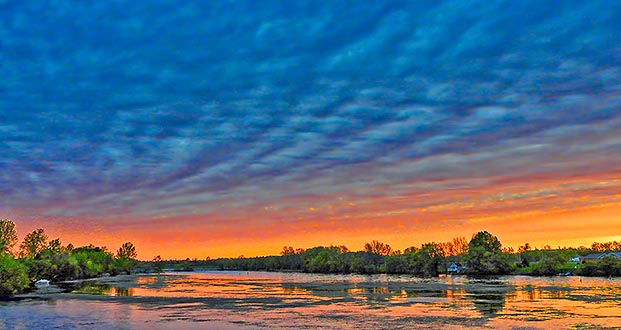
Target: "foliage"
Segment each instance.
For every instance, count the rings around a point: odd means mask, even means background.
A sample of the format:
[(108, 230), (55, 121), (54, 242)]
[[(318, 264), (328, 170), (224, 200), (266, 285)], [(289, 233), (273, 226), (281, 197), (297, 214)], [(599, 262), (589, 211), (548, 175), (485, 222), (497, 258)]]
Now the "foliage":
[(15, 224), (13, 221), (6, 219), (0, 219), (0, 254), (6, 253), (10, 253), (11, 249), (15, 246), (18, 240), (17, 233), (15, 228)]
[(561, 255), (557, 254), (552, 254), (541, 257), (540, 261), (533, 266), (531, 275), (546, 276), (550, 276), (559, 274), (562, 271), (561, 266), (565, 263), (565, 259)]
[(621, 276), (621, 259), (616, 258), (612, 257), (606, 257), (592, 262), (588, 262), (578, 269), (576, 275), (587, 276)]
[(443, 256), (457, 256), (468, 252), (468, 243), (464, 237), (456, 237), (451, 240), (453, 241), (438, 243), (438, 245), (442, 251)]
[(46, 248), (47, 244), (47, 236), (42, 228), (39, 228), (28, 234), (26, 236), (20, 246), (20, 257), (34, 258), (42, 251)]
[(480, 247), (469, 250), (466, 273), (473, 275), (497, 275), (510, 274), (515, 268), (514, 264), (510, 255), (502, 252), (494, 253), (484, 250)]
[(79, 270), (78, 278), (89, 278), (96, 277), (105, 273), (119, 273), (116, 261), (119, 259), (114, 259), (111, 253), (99, 248), (82, 247), (75, 250), (70, 254), (69, 261), (72, 264), (77, 266)]
[(134, 246), (131, 242), (126, 242), (117, 250), (116, 257), (113, 261), (113, 268), (114, 272), (129, 274), (132, 269), (136, 267), (137, 263), (135, 259), (137, 258), (137, 254), (136, 250)]
[(479, 249), (483, 251), (494, 253), (498, 253), (502, 252), (502, 246), (500, 242), (497, 237), (493, 235), (486, 231), (482, 231), (474, 234), (468, 245), (469, 252), (474, 249)]
[[(104, 247), (98, 247), (91, 245), (75, 248), (70, 244), (63, 246), (59, 238), (47, 242), (47, 236), (42, 228), (27, 234), (20, 246), (20, 259), (16, 260), (7, 251), (11, 246), (16, 244), (16, 239), (13, 239), (14, 223), (8, 220), (0, 220), (0, 227), (4, 252), (0, 252), (0, 296), (7, 296), (22, 292), (39, 279), (47, 279), (54, 282), (77, 279), (93, 278), (107, 274), (115, 275), (122, 272), (129, 273), (138, 265), (136, 249), (130, 241), (122, 245), (117, 252), (118, 259)], [(160, 258), (155, 263), (159, 265)]]
[(22, 292), (28, 288), (30, 284), (27, 271), (27, 267), (18, 260), (14, 259), (10, 254), (0, 254), (0, 297), (10, 296)]
[(153, 272), (157, 273), (161, 273), (163, 270), (163, 263), (162, 259), (160, 255), (155, 256), (152, 261), (152, 266)]
[(126, 242), (118, 249), (117, 254), (117, 258), (122, 259), (135, 259), (137, 258), (137, 254), (136, 250), (134, 246), (131, 242)]
[(365, 243), (364, 248), (365, 252), (377, 254), (383, 256), (387, 256), (392, 254), (393, 252), (392, 248), (387, 244), (375, 240), (372, 241), (368, 243)]
[(467, 268), (466, 273), (474, 275), (493, 275), (508, 274), (514, 270), (514, 265), (509, 254), (502, 252), (502, 246), (497, 237), (492, 235), (488, 231), (483, 231), (475, 234), (468, 245)]
[(609, 242), (605, 242), (605, 243), (596, 242), (592, 243), (591, 248), (591, 250), (596, 252), (615, 251), (621, 251), (621, 242), (613, 241)]

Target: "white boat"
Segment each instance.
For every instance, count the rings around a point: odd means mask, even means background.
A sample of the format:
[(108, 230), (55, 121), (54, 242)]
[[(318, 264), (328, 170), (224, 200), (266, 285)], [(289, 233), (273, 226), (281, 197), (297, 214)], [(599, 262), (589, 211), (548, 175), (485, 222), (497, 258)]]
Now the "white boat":
[(35, 282), (35, 286), (40, 287), (49, 286), (50, 281), (46, 279), (41, 279)]

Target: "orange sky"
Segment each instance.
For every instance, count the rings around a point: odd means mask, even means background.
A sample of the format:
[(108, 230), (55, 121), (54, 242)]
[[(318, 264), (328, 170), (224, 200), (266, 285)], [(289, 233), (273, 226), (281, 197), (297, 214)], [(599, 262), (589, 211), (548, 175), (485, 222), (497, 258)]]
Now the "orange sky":
[(137, 2), (102, 2), (96, 9), (53, 1), (43, 10), (34, 10), (28, 1), (12, 1), (2, 23), (2, 56), (0, 92), (0, 217), (15, 220), (20, 237), (39, 227), (66, 243), (103, 245), (114, 251), (126, 240), (135, 243), (141, 259), (256, 256), (278, 254), (284, 245), (298, 247), (338, 244), (357, 250), (370, 240), (378, 239), (398, 249), (431, 241), (446, 241), (487, 229), (507, 245), (584, 245), (621, 237), (621, 34), (618, 1), (549, 3), (508, 1), (445, 1), (422, 6), (420, 1), (357, 1), (354, 9), (337, 1), (311, 1), (302, 5), (223, 5), (221, 1), (181, 2), (168, 6), (144, 6)]
[[(249, 204), (242, 208), (225, 209), (220, 216), (212, 214), (139, 220), (100, 219), (92, 222), (67, 218), (25, 221), (18, 221), (18, 230), (21, 236), (36, 227), (44, 227), (51, 238), (59, 236), (64, 243), (104, 245), (113, 251), (125, 241), (131, 241), (136, 245), (141, 259), (150, 259), (157, 254), (165, 258), (204, 258), (270, 255), (277, 255), (284, 245), (307, 248), (322, 245), (347, 245), (352, 251), (361, 249), (365, 242), (375, 239), (388, 243), (394, 248), (401, 249), (431, 241), (447, 241), (456, 236), (463, 236), (469, 239), (476, 231), (487, 230), (499, 237), (504, 246), (516, 247), (527, 242), (536, 248), (548, 244), (552, 246), (588, 246), (595, 241), (621, 240), (621, 183), (616, 173), (559, 180), (532, 179), (527, 182), (511, 177), (489, 177), (475, 186), (472, 180), (451, 180), (439, 182), (415, 182), (383, 187), (386, 191), (402, 191), (397, 195), (380, 192), (362, 197), (340, 195), (312, 197), (304, 196), (265, 205)], [(433, 191), (423, 188), (429, 185), (437, 185)]]

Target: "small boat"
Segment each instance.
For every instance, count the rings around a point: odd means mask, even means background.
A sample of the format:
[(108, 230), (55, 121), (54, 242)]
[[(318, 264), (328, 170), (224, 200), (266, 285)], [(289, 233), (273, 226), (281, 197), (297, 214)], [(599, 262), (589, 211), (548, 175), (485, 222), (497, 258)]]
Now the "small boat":
[(49, 286), (50, 282), (49, 280), (45, 279), (41, 279), (35, 282), (35, 286), (40, 287), (42, 287)]

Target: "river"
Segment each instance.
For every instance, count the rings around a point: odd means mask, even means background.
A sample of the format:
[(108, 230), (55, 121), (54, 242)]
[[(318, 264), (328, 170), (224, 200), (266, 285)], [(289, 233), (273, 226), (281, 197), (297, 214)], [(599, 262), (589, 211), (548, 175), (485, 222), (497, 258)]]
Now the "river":
[(621, 329), (621, 280), (604, 278), (507, 276), (494, 278), (473, 278), (462, 276), (446, 276), (429, 280), (408, 276), (376, 275), (328, 275), (289, 273), (201, 271), (197, 272), (120, 276), (45, 288), (7, 301), (0, 301), (0, 329), (307, 329), (580, 329)]

